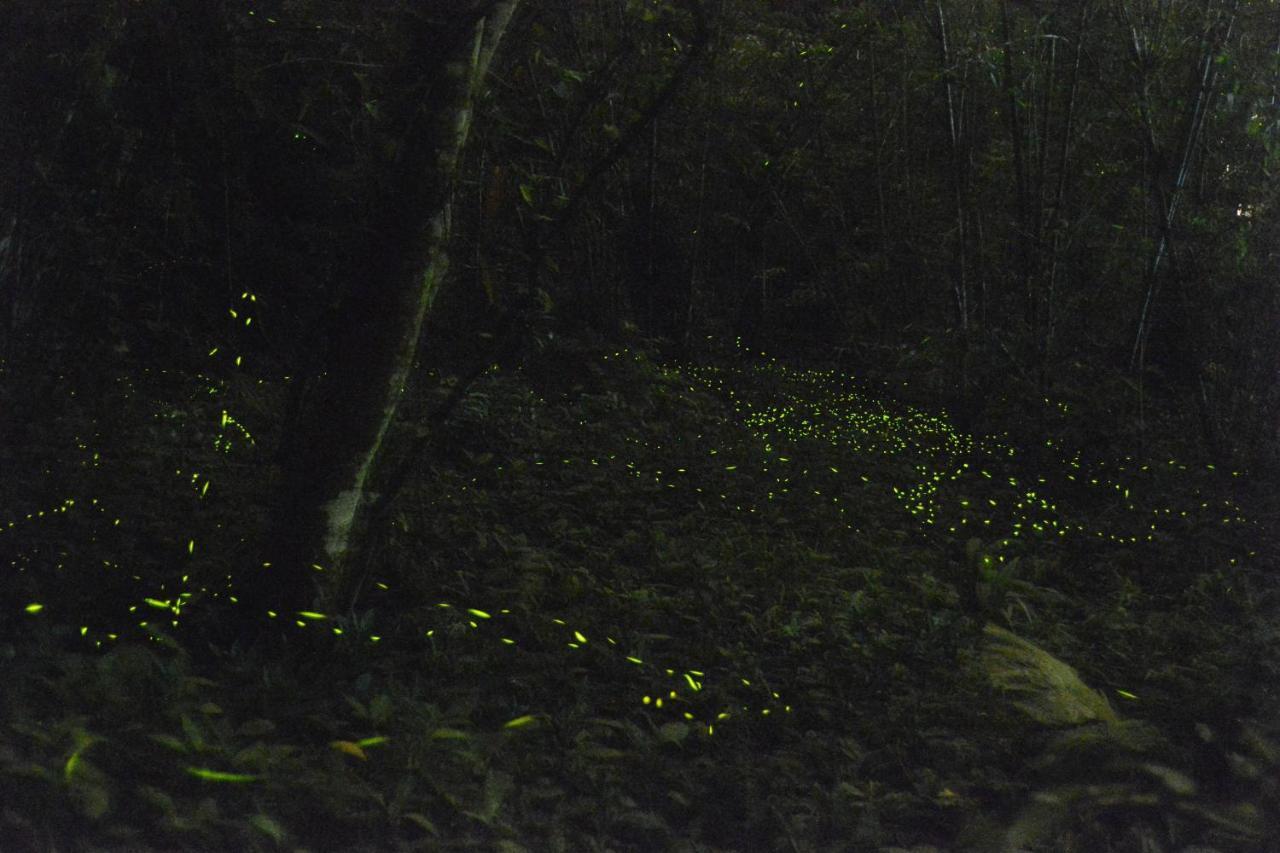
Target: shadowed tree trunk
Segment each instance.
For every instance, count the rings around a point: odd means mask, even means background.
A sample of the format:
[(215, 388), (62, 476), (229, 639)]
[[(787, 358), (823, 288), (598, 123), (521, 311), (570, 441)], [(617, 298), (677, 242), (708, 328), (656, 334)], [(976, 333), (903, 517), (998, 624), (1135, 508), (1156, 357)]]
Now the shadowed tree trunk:
[(956, 229), (955, 248), (952, 271), (952, 284), (957, 314), (957, 324), (962, 333), (968, 333), (970, 311), (967, 275), (968, 264), (966, 223), (967, 195), (965, 168), (967, 157), (964, 149), (968, 144), (963, 118), (963, 111), (958, 103), (953, 65), (955, 61), (944, 7), (940, 0), (936, 4), (937, 26), (944, 91), (947, 109), (947, 126), (950, 156), (952, 161), (951, 182)]
[(355, 272), (335, 313), (320, 364), (308, 381), (306, 400), (294, 422), (286, 426), (284, 468), (275, 517), (264, 552), (270, 561), (240, 583), (241, 630), (255, 634), (269, 610), (292, 622), (311, 605), (318, 585), (322, 601), (341, 602), (365, 537), (372, 484), (383, 462), (384, 441), (397, 412), (415, 358), (420, 331), (447, 271), (451, 198), (457, 165), (468, 135), (473, 100), (519, 0), (467, 4), (434, 17), (424, 13), (414, 16), (401, 69), (387, 80), (384, 96), (393, 103), (380, 117), (382, 150), (394, 151), (369, 229), (365, 252), (350, 266)]
[[(1056, 185), (1043, 226), (1053, 235), (1049, 253), (1049, 267), (1044, 298), (1045, 315), (1038, 346), (1038, 387), (1042, 393), (1048, 393), (1050, 373), (1055, 355), (1054, 346), (1058, 312), (1057, 291), (1065, 229), (1065, 206), (1069, 163), (1073, 154), (1074, 134), (1077, 106), (1077, 99), (1080, 89), (1080, 73), (1089, 7), (1089, 0), (1082, 0), (1079, 6), (1074, 42), (1072, 65), (1058, 158)], [(1046, 151), (1049, 143), (1047, 132), (1043, 137)]]
[[(1134, 67), (1138, 71), (1140, 87), (1137, 102), (1146, 151), (1156, 170), (1146, 187), (1153, 203), (1158, 236), (1145, 268), (1145, 293), (1139, 316), (1130, 359), (1130, 368), (1137, 376), (1138, 425), (1144, 430), (1146, 404), (1144, 384), (1147, 346), (1150, 333), (1153, 304), (1160, 282), (1160, 270), (1165, 254), (1173, 252), (1173, 225), (1192, 167), (1196, 151), (1201, 143), (1206, 119), (1217, 88), (1216, 61), (1234, 26), (1238, 2), (1234, 2), (1208, 18), (1201, 40), (1200, 59), (1190, 80), (1194, 95), (1185, 100), (1186, 109), (1176, 162), (1171, 157), (1170, 147), (1158, 139), (1150, 84), (1147, 78), (1148, 50), (1126, 3), (1118, 5), (1130, 34), (1129, 46)], [(1210, 447), (1214, 444), (1211, 436), (1206, 435)]]

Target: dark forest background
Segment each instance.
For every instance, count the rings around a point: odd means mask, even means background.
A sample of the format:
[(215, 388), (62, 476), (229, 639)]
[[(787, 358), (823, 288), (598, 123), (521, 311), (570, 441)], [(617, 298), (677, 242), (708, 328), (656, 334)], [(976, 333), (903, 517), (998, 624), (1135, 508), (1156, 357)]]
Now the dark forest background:
[[(0, 659), (10, 668), (0, 760), (0, 823), (24, 846), (155, 844), (164, 849), (667, 849), (1192, 849), (1261, 849), (1278, 831), (1274, 689), (1277, 611), (1274, 488), (1280, 464), (1280, 8), (1273, 0), (421, 0), (20, 0), (0, 20), (0, 570)], [(722, 717), (644, 717), (600, 697), (630, 690), (630, 666), (679, 648), (723, 673), (702, 695), (756, 721), (709, 739)], [(987, 717), (992, 687), (1033, 692), (1030, 743), (1004, 738), (1016, 715)], [(462, 646), (495, 617), (530, 657), (509, 672), (491, 645)], [(834, 411), (853, 432), (854, 461), (807, 445)], [(1069, 668), (1014, 630), (1077, 662), (1088, 680), (1142, 705), (1122, 718)], [(608, 633), (619, 654), (566, 670), (562, 632), (576, 655)], [(982, 478), (947, 517), (931, 496), (979, 471)], [(362, 764), (394, 739), (402, 777)], [(458, 616), (427, 631), (435, 682), (417, 682), (424, 625)], [(756, 493), (726, 483), (764, 453)], [(703, 668), (651, 672), (703, 692)], [(812, 505), (756, 510), (793, 489)]]
[[(1235, 459), (1274, 458), (1277, 441), (1277, 69), (1280, 27), (1273, 3), (835, 3), (817, 2), (583, 3), (524, 6), (491, 72), (455, 192), (451, 277), (444, 291), (452, 345), (471, 346), (504, 309), (535, 294), (568, 327), (612, 333), (628, 322), (687, 353), (708, 335), (913, 381), (923, 396), (978, 412), (1000, 395), (1022, 401), (1061, 398), (1107, 438), (1136, 439), (1156, 421)], [(5, 24), (3, 288), (3, 355), (11, 374), (50, 377), (66, 370), (108, 369), (119, 354), (212, 371), (237, 358), (256, 373), (293, 372), (325, 342), (329, 311), (361, 271), (386, 176), (379, 173), (378, 80), (397, 35), (397, 4), (308, 3), (20, 4)]]

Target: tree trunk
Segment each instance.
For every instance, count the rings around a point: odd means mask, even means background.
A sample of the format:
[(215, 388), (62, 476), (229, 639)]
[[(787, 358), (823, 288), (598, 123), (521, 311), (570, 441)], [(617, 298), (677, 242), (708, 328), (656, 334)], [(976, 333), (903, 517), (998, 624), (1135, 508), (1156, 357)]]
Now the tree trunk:
[[(1053, 350), (1057, 319), (1057, 289), (1062, 243), (1066, 229), (1065, 198), (1080, 80), (1080, 71), (1089, 5), (1088, 0), (1080, 3), (1071, 72), (1071, 80), (1068, 92), (1058, 160), (1056, 185), (1044, 227), (1050, 230), (1052, 235), (1045, 299), (1045, 321), (1038, 345), (1039, 355), (1037, 368), (1038, 386), (1041, 393), (1047, 394), (1054, 356)], [(1047, 151), (1049, 140), (1046, 132), (1044, 144)]]
[(961, 333), (968, 336), (969, 314), (967, 274), (968, 263), (967, 252), (966, 213), (967, 206), (965, 169), (967, 162), (962, 146), (968, 144), (964, 138), (963, 111), (957, 107), (952, 67), (953, 61), (946, 18), (943, 4), (938, 0), (936, 7), (943, 82), (947, 109), (947, 125), (952, 163), (951, 182), (956, 228), (956, 239), (952, 277), (952, 285), (956, 306), (958, 327)]
[(1033, 276), (1031, 268), (1031, 239), (1029, 189), (1026, 159), (1027, 140), (1024, 134), (1012, 58), (1014, 43), (1012, 35), (1008, 0), (1004, 0), (1000, 6), (1003, 44), (1003, 71), (1006, 102), (1006, 121), (1013, 158), (1014, 172), (1015, 242), (1017, 249), (1017, 268), (1018, 286), (1024, 297), (1024, 317), (1027, 328), (1034, 335), (1036, 327), (1035, 295), (1033, 291)]
[[(1168, 158), (1168, 152), (1157, 140), (1146, 78), (1142, 78), (1143, 88), (1138, 102), (1148, 154), (1154, 159), (1157, 170), (1148, 186), (1155, 208), (1158, 239), (1147, 265), (1146, 290), (1138, 321), (1129, 367), (1142, 379), (1145, 363), (1146, 342), (1150, 331), (1150, 316), (1159, 281), (1159, 272), (1166, 250), (1170, 249), (1172, 226), (1190, 170), (1193, 154), (1203, 132), (1204, 124), (1216, 87), (1217, 73), (1214, 69), (1214, 60), (1227, 40), (1233, 27), (1238, 3), (1233, 3), (1230, 9), (1208, 28), (1202, 42), (1201, 59), (1190, 83), (1196, 94), (1190, 99), (1176, 167)], [(1130, 48), (1136, 68), (1143, 70), (1143, 53), (1136, 27), (1130, 20), (1126, 5), (1120, 4), (1130, 28), (1131, 38)]]
[(458, 161), (469, 132), (473, 100), (519, 0), (498, 0), (457, 13), (447, 23), (419, 19), (405, 59), (403, 77), (388, 80), (387, 95), (401, 101), (386, 117), (387, 137), (396, 151), (377, 215), (370, 224), (368, 250), (336, 313), (327, 348), (296, 423), (289, 425), (284, 441), (287, 452), (274, 522), (264, 552), (271, 560), (240, 583), (243, 629), (256, 633), (263, 614), (274, 611), (290, 623), (311, 606), (317, 587), (330, 606), (346, 606), (342, 595), (354, 581), (372, 499), (370, 484), (377, 478), (387, 436), (414, 364), (421, 327), (447, 272), (451, 201)]

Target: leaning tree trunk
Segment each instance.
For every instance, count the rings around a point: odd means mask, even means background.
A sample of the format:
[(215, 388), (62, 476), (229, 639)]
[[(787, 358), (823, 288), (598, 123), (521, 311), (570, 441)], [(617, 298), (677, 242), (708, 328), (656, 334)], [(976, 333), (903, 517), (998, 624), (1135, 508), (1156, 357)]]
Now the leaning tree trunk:
[(447, 21), (420, 19), (403, 65), (404, 80), (389, 80), (386, 94), (402, 103), (380, 123), (389, 130), (384, 149), (397, 151), (370, 227), (366, 254), (344, 293), (322, 362), (306, 395), (310, 401), (284, 438), (286, 452), (276, 514), (265, 551), (270, 560), (241, 584), (242, 630), (255, 632), (267, 613), (292, 623), (317, 597), (332, 604), (350, 582), (351, 567), (357, 565), (373, 495), (369, 488), (383, 460), (384, 442), (397, 412), (415, 358), (421, 327), (446, 274), (451, 197), (460, 156), (469, 132), (473, 100), (519, 0), (496, 0), (446, 14)]

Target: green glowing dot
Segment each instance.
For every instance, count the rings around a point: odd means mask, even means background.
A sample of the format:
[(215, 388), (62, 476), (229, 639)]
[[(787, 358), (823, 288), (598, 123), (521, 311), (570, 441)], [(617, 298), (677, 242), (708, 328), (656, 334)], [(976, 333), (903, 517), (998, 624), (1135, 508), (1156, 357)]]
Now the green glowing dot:
[(246, 783), (256, 781), (258, 777), (256, 775), (232, 773), (217, 771), (205, 768), (187, 767), (185, 772), (204, 781), (234, 783)]
[(506, 729), (515, 729), (525, 727), (537, 721), (537, 717), (530, 715), (524, 715), (505, 722), (503, 728)]

